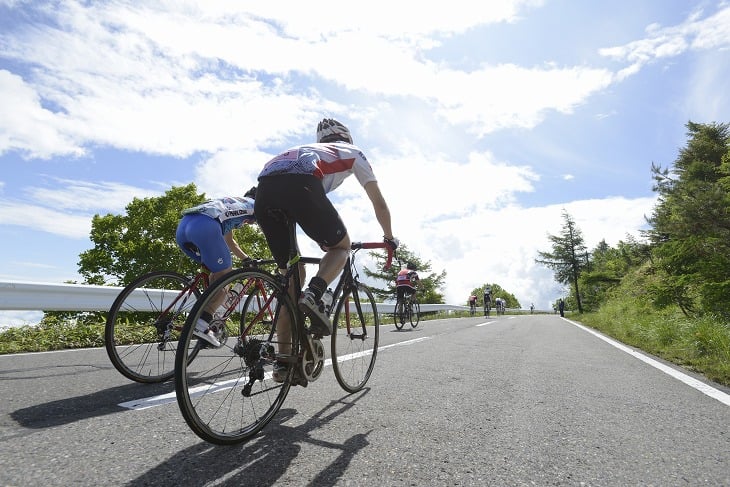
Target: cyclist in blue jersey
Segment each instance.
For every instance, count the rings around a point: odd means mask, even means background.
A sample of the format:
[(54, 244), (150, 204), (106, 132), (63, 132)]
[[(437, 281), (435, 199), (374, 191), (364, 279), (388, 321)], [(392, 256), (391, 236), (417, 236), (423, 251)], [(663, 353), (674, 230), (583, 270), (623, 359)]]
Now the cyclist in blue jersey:
[[(183, 215), (176, 230), (176, 241), (181, 250), (193, 260), (205, 266), (210, 272), (210, 284), (232, 270), (232, 253), (243, 261), (250, 259), (233, 237), (232, 230), (255, 222), (254, 211), (254, 203), (255, 187), (243, 197), (224, 197), (207, 201), (197, 206), (183, 210)], [(193, 333), (213, 346), (217, 347), (221, 345), (216, 333), (220, 332), (213, 323), (213, 313), (227, 296), (222, 292), (203, 312)]]

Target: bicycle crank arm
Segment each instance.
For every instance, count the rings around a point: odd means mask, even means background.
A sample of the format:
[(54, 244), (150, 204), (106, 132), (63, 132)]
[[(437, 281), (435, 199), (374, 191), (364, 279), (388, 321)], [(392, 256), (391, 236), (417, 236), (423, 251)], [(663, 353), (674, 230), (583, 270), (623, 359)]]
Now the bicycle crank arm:
[(324, 367), (324, 349), (321, 340), (312, 338), (311, 334), (307, 336), (299, 369), (301, 376), (309, 382), (312, 382), (318, 379)]

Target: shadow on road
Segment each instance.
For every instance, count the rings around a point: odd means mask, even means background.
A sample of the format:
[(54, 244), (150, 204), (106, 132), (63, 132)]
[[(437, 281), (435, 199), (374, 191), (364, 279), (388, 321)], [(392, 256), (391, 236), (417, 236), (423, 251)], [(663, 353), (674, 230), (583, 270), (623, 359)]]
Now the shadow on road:
[(217, 446), (203, 442), (179, 452), (172, 458), (129, 483), (130, 486), (181, 485), (239, 485), (272, 486), (284, 475), (294, 459), (299, 455), (303, 443), (307, 442), (334, 452), (327, 467), (310, 479), (301, 479), (301, 485), (331, 486), (338, 482), (357, 453), (369, 445), (367, 438), (370, 431), (350, 437), (342, 445), (309, 437), (311, 433), (351, 408), (370, 389), (364, 389), (358, 393), (332, 401), (303, 424), (295, 427), (285, 426), (286, 422), (297, 414), (296, 409), (282, 409), (258, 436), (245, 444), (232, 446)]
[(174, 381), (158, 384), (144, 384), (132, 383), (117, 387), (97, 391), (91, 394), (48, 402), (20, 409), (9, 414), (22, 427), (37, 429), (52, 427), (71, 423), (93, 417), (101, 416), (127, 410), (117, 405), (121, 403), (134, 400), (140, 398), (140, 390), (144, 391), (144, 396), (151, 396), (165, 394), (174, 392)]

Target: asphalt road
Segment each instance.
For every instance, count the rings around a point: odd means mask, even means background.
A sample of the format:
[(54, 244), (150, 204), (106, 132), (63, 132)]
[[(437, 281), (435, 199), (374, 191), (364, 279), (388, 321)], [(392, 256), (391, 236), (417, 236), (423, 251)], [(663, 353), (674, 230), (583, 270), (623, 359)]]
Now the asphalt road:
[[(161, 485), (330, 486), (651, 486), (730, 486), (730, 397), (726, 388), (684, 375), (673, 376), (555, 315), (521, 315), (422, 322), (416, 329), (397, 332), (391, 324), (384, 326), (376, 368), (365, 390), (350, 396), (340, 389), (329, 367), (308, 389), (294, 388), (279, 414), (252, 442), (231, 447), (212, 446), (189, 431), (174, 401), (173, 384), (145, 385), (129, 382), (112, 367), (103, 349), (0, 356), (0, 486), (154, 486)], [(121, 406), (156, 396), (155, 407), (137, 410)]]

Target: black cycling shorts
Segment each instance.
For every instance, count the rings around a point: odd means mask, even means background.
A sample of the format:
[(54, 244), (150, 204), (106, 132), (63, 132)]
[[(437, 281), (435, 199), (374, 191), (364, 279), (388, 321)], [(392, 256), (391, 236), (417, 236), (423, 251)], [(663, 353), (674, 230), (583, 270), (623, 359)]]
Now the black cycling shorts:
[(314, 176), (302, 174), (284, 174), (259, 178), (256, 195), (254, 212), (258, 224), (265, 236), (273, 257), (281, 269), (285, 268), (289, 257), (289, 236), (286, 221), (280, 217), (280, 211), (284, 212), (288, 219), (294, 220), (305, 234), (320, 245), (329, 247), (337, 244), (346, 236), (347, 230), (338, 213), (327, 196), (320, 180)]

